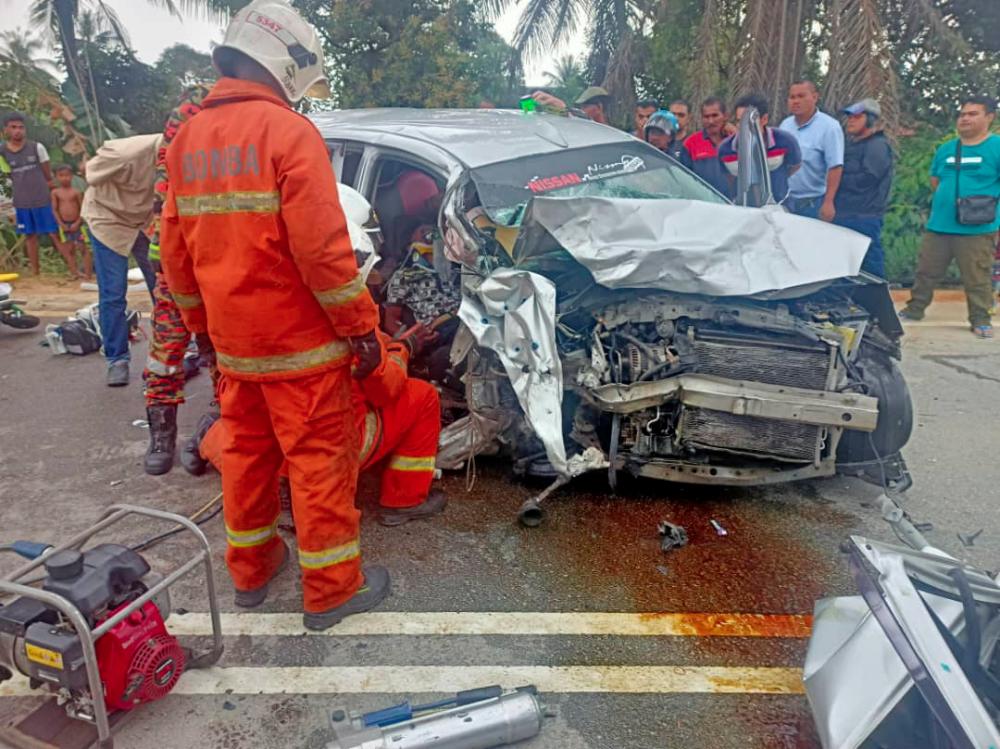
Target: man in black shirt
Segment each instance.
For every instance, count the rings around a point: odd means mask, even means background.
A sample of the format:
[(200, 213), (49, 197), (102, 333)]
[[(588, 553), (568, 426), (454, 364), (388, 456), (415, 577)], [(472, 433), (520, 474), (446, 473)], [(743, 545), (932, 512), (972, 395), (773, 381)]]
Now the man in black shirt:
[(881, 234), (893, 176), (893, 151), (884, 133), (878, 126), (881, 115), (880, 105), (872, 99), (864, 99), (842, 110), (847, 116), (843, 177), (835, 199), (836, 214), (835, 223), (868, 236), (872, 240), (861, 269), (884, 278), (884, 252), (881, 240)]

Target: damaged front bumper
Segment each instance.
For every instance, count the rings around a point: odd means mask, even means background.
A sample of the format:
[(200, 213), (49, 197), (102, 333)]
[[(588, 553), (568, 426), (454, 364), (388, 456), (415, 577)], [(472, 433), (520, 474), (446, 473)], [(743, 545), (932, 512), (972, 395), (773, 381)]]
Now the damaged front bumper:
[(685, 374), (669, 379), (624, 385), (612, 384), (591, 389), (592, 401), (603, 411), (619, 414), (629, 413), (659, 406), (674, 399), (687, 406), (724, 412), (735, 415), (804, 423), (818, 426), (841, 427), (870, 432), (876, 430), (878, 419), (878, 399), (857, 394), (809, 390), (730, 380), (724, 378), (692, 374)]

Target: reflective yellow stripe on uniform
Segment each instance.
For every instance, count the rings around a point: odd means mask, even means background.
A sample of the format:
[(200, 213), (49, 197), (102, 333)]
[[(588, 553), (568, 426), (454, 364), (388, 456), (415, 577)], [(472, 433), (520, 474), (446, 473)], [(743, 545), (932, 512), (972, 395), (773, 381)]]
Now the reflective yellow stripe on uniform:
[(360, 549), (358, 540), (354, 540), (341, 545), (314, 552), (306, 551), (299, 549), (299, 562), (301, 567), (307, 569), (319, 569), (353, 560), (360, 556)]
[(345, 284), (331, 289), (313, 292), (317, 300), (324, 306), (333, 306), (345, 304), (351, 302), (363, 293), (366, 288), (364, 280), (360, 275), (356, 275), (352, 280)]
[(407, 370), (407, 364), (403, 357), (398, 354), (394, 353), (390, 353), (388, 359), (398, 365), (405, 373)]
[(251, 374), (270, 374), (306, 370), (347, 359), (350, 354), (350, 346), (346, 341), (336, 340), (322, 346), (302, 352), (255, 357), (242, 357), (234, 356), (218, 351), (216, 353), (218, 365), (233, 371)]
[(240, 531), (235, 530), (226, 525), (226, 529), (227, 541), (231, 546), (239, 548), (247, 548), (262, 545), (266, 543), (276, 535), (276, 529), (278, 522), (278, 515), (270, 525), (250, 530)]
[(417, 472), (430, 471), (435, 470), (435, 466), (436, 460), (435, 456), (422, 457), (400, 456), (396, 456), (391, 461), (389, 465), (389, 470)]
[(210, 214), (250, 213), (275, 214), (280, 211), (280, 194), (276, 191), (265, 192), (234, 192), (175, 197), (179, 216), (196, 216)]
[(202, 297), (197, 292), (189, 294), (182, 293), (172, 290), (171, 295), (174, 301), (179, 308), (186, 309), (192, 309), (201, 306), (203, 303)]
[(378, 413), (370, 409), (366, 411), (363, 427), (362, 445), (360, 453), (360, 465), (363, 467), (376, 450), (380, 441), (381, 424)]

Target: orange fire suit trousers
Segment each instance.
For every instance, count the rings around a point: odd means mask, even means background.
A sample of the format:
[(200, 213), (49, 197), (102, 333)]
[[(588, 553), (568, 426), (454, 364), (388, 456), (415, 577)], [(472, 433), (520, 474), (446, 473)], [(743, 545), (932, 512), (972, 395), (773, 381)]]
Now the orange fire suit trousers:
[(439, 396), (434, 386), (424, 380), (408, 379), (398, 397), (378, 410), (376, 414), (380, 421), (381, 438), (373, 453), (364, 460), (364, 469), (375, 465), (388, 458), (381, 480), (380, 502), (381, 506), (399, 508), (417, 506), (426, 500), (433, 480), (441, 423)]
[(318, 613), (342, 604), (354, 595), (362, 583), (359, 541), (360, 514), (355, 507), (359, 446), (352, 406), (349, 368), (345, 367), (284, 381), (253, 382), (222, 375), (219, 387), (221, 422), (225, 427), (222, 457), (223, 504), (228, 545), (225, 559), (237, 590), (253, 590), (262, 586), (274, 575), (282, 561), (282, 544), (276, 532), (280, 509), (277, 482), (282, 463), (287, 460), (296, 524), (305, 611)]
[[(355, 405), (355, 419), (359, 433), (363, 435), (362, 444), (370, 444), (369, 454), (363, 457), (362, 470), (369, 468), (388, 458), (381, 484), (381, 505), (388, 507), (413, 507), (426, 500), (433, 478), (440, 428), (439, 396), (432, 384), (421, 380), (411, 379), (406, 381), (399, 396), (387, 406), (376, 411), (369, 406), (360, 409)], [(218, 470), (222, 471), (224, 446), (227, 440), (225, 423), (220, 420), (210, 427), (199, 445), (199, 453)]]

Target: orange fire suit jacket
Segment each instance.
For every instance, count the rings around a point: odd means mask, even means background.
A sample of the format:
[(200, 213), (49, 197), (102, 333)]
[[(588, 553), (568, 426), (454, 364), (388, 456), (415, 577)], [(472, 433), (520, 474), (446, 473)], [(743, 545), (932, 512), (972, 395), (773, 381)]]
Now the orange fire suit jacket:
[(215, 347), (220, 371), (233, 378), (262, 381), (291, 379), (350, 364), (351, 352), (347, 338), (366, 334), (377, 327), (378, 313), (358, 269), (324, 143), (313, 123), (295, 112), (266, 85), (222, 77), (204, 101), (204, 110), (180, 131), (166, 153), (169, 189), (162, 220), (161, 252), (164, 274), (188, 328), (195, 333), (208, 333)]

